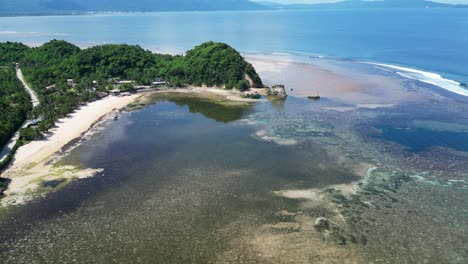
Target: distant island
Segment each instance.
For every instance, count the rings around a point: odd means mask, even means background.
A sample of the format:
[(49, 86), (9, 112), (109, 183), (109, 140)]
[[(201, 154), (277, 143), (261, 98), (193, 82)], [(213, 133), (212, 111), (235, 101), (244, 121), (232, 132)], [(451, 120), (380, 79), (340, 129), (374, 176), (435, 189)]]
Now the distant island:
[(154, 12), (177, 11), (211, 11), (234, 10), (283, 10), (306, 9), (336, 9), (359, 8), (429, 8), (446, 7), (450, 8), (463, 7), (468, 7), (467, 5), (459, 5), (445, 4), (422, 0), (387, 0), (377, 1), (345, 0), (341, 2), (333, 3), (311, 4), (282, 4), (267, 1), (263, 2), (244, 0), (173, 0), (169, 1), (165, 0), (102, 0), (98, 1), (78, 0), (0, 0), (0, 15), (6, 16), (25, 15), (47, 15), (93, 13), (112, 12)]

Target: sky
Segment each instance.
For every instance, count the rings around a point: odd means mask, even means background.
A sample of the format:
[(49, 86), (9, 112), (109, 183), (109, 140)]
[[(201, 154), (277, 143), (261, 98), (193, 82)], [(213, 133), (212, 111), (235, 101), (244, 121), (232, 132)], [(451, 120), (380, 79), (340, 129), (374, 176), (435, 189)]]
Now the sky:
[[(276, 2), (286, 4), (306, 3), (325, 3), (338, 2), (341, 0), (254, 0), (257, 1), (263, 1)], [(468, 0), (431, 0), (434, 2), (444, 3), (455, 4), (468, 4)]]

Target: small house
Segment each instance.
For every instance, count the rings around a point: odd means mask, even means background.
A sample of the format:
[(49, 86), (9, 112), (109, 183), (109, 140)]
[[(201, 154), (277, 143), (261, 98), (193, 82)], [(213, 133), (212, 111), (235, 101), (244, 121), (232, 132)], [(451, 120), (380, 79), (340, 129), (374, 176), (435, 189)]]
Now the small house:
[(70, 85), (74, 85), (75, 83), (74, 84), (74, 79), (67, 79), (67, 84)]
[(51, 85), (46, 87), (47, 90), (51, 90), (56, 88), (56, 85), (54, 84)]
[(43, 122), (43, 118), (41, 117), (39, 117), (39, 118), (31, 120), (28, 124), (27, 126), (28, 128), (37, 126), (42, 120)]
[(167, 83), (164, 81), (158, 80), (160, 81), (156, 81), (152, 83), (153, 88), (154, 87), (158, 87), (165, 86)]
[(150, 86), (138, 85), (140, 86), (134, 86), (134, 89), (138, 91), (140, 90), (149, 89), (152, 87)]
[(116, 96), (120, 95), (120, 90), (114, 89), (115, 90), (110, 90), (109, 93), (111, 95)]
[(120, 80), (116, 82), (117, 87), (118, 86), (126, 84), (130, 84), (131, 85), (135, 83), (135, 81), (129, 80)]

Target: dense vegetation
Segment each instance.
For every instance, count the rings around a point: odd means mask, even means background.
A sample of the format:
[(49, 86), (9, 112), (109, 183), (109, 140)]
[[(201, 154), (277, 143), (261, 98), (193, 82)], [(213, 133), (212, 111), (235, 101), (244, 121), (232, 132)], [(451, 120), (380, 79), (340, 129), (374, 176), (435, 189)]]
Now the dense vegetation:
[(23, 44), (14, 42), (6, 42), (4, 43), (0, 43), (0, 65), (6, 65), (10, 66), (14, 64), (12, 63), (18, 61), (25, 56), (25, 55), (30, 49), (29, 47)]
[(188, 51), (186, 56), (183, 58), (185, 63), (185, 82), (197, 85), (205, 84), (209, 86), (225, 86), (229, 89), (236, 87), (242, 91), (250, 87), (250, 84), (244, 80), (246, 74), (253, 81), (253, 85), (261, 87), (262, 83), (258, 75), (251, 64), (247, 63), (237, 51), (223, 43), (218, 43), (208, 42), (196, 47), (192, 50)]
[(0, 66), (0, 144), (0, 149), (8, 142), (13, 135), (21, 126), (26, 119), (28, 113), (32, 107), (29, 95), (16, 77), (14, 67), (10, 65), (11, 66)]
[[(32, 111), (31, 116), (42, 120), (37, 128), (24, 130), (21, 136), (30, 141), (53, 126), (56, 120), (74, 111), (80, 103), (92, 101), (98, 98), (100, 93), (114, 88), (115, 79), (123, 79), (132, 80), (141, 85), (148, 85), (158, 78), (168, 81), (170, 86), (202, 85), (224, 87), (228, 89), (236, 88), (242, 90), (248, 89), (251, 85), (262, 86), (261, 80), (251, 64), (247, 63), (238, 52), (226, 44), (210, 42), (205, 43), (187, 52), (187, 56), (176, 56), (155, 54), (138, 46), (122, 45), (107, 45), (91, 47), (83, 50), (72, 44), (64, 41), (54, 40), (39, 47), (31, 48), (22, 44), (9, 42), (0, 43), (0, 62), (10, 66), (18, 61), (28, 82), (38, 95), (41, 104)], [(17, 89), (12, 84), (8, 84), (9, 89), (16, 89), (23, 94), (25, 89)], [(4, 117), (15, 124), (12, 129), (17, 128), (17, 122), (13, 121), (13, 117)], [(68, 79), (74, 79), (74, 84), (66, 83)], [(25, 116), (22, 111), (21, 121)]]
[(222, 43), (207, 42), (187, 52), (186, 56), (180, 56), (172, 57), (153, 68), (154, 71), (152, 75), (157, 75), (162, 77), (169, 81), (173, 86), (193, 85), (198, 86), (202, 85), (224, 87), (228, 89), (236, 88), (244, 91), (252, 85), (245, 79), (246, 75), (251, 80), (254, 87), (263, 87), (262, 81), (251, 64), (247, 63), (237, 51), (226, 44)]

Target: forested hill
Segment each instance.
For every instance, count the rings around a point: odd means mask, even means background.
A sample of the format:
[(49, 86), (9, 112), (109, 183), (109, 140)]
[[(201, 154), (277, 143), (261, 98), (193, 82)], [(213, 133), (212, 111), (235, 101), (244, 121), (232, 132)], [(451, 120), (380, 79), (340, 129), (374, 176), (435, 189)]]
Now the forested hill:
[(266, 9), (265, 6), (245, 0), (0, 0), (0, 14), (48, 14), (61, 13), (84, 12), (140, 12), (163, 11), (204, 11), (227, 10), (247, 10)]
[[(100, 94), (114, 88), (115, 79), (133, 80), (140, 85), (147, 85), (158, 79), (164, 79), (172, 86), (176, 87), (190, 85), (204, 85), (223, 87), (229, 89), (245, 89), (251, 86), (262, 86), (262, 82), (252, 65), (245, 61), (243, 57), (233, 48), (223, 43), (207, 42), (187, 52), (186, 56), (176, 56), (155, 54), (138, 46), (124, 45), (105, 45), (82, 49), (66, 41), (53, 40), (39, 47), (32, 48), (19, 43), (6, 42), (0, 44), (0, 65), (4, 65), (9, 77), (0, 87), (0, 99), (3, 103), (2, 113), (14, 113), (18, 108), (29, 109), (24, 104), (25, 93), (14, 77), (13, 63), (18, 62), (28, 82), (39, 96), (41, 104), (30, 113), (33, 118), (41, 117), (41, 121), (37, 128), (24, 130), (21, 136), (28, 140), (35, 139), (54, 125), (57, 119), (65, 116), (75, 110), (80, 103), (94, 100), (99, 98)], [(0, 115), (0, 123), (8, 123), (7, 137), (11, 135), (25, 117), (25, 110), (21, 110), (21, 116), (9, 115)], [(74, 79), (74, 85), (67, 84), (67, 79)], [(0, 145), (4, 144), (6, 140), (0, 138)], [(17, 96), (13, 90), (19, 92)], [(13, 98), (22, 98), (17, 100)]]

